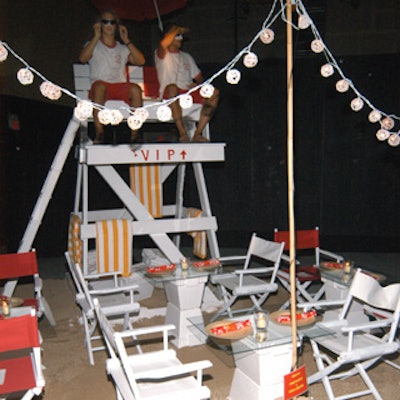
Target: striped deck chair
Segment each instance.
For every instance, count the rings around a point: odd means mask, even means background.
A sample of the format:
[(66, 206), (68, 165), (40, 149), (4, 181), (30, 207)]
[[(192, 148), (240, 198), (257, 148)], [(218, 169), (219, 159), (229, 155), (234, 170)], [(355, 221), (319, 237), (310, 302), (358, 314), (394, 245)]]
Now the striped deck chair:
[(129, 276), (131, 273), (130, 269), (132, 260), (132, 236), (131, 221), (126, 219), (114, 219), (110, 220), (96, 221), (96, 261), (97, 273), (120, 272), (124, 276)]

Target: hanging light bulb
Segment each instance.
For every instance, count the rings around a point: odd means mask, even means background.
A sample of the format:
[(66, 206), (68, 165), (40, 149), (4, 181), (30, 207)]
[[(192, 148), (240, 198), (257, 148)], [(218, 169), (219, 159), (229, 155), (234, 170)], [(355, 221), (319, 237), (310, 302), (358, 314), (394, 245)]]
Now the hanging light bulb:
[(212, 97), (213, 94), (215, 89), (213, 85), (211, 84), (206, 84), (202, 86), (200, 90), (200, 95), (204, 98), (208, 98)]
[(147, 109), (143, 107), (138, 107), (140, 108), (136, 108), (133, 114), (134, 115), (142, 120), (143, 124), (146, 121), (149, 115), (149, 113)]
[(135, 131), (141, 128), (143, 124), (143, 120), (140, 117), (140, 116), (133, 114), (134, 115), (130, 115), (127, 119), (127, 123), (130, 129)]
[(86, 100), (80, 100), (74, 110), (74, 114), (77, 119), (81, 121), (85, 121), (86, 120), (92, 116), (93, 108), (93, 106), (91, 102)]
[(110, 124), (114, 126), (118, 125), (123, 121), (124, 117), (121, 111), (116, 109), (112, 109), (110, 115)]
[(189, 94), (186, 94), (179, 96), (179, 103), (182, 109), (189, 109), (193, 104), (193, 97)]
[(362, 109), (364, 105), (364, 101), (361, 98), (357, 97), (352, 100), (350, 104), (352, 110), (357, 112), (361, 110)]
[(244, 65), (248, 68), (251, 68), (255, 67), (258, 63), (258, 56), (254, 53), (252, 52), (248, 52), (245, 56), (243, 60)]
[(8, 51), (4, 45), (0, 43), (0, 62), (2, 62), (6, 60), (8, 56)]
[(160, 121), (165, 122), (170, 120), (172, 116), (172, 112), (169, 106), (165, 105), (161, 105), (157, 110), (157, 117)]
[(18, 70), (17, 74), (17, 78), (19, 82), (23, 85), (28, 85), (33, 83), (34, 78), (33, 74), (29, 68), (22, 68)]
[(333, 67), (330, 63), (323, 64), (320, 70), (321, 75), (326, 78), (332, 76), (334, 72), (334, 68)]
[(316, 39), (311, 42), (311, 50), (315, 53), (319, 53), (323, 52), (325, 46), (321, 40)]
[(48, 81), (43, 81), (41, 85), (40, 86), (40, 90), (43, 96), (50, 99), (51, 100), (57, 100), (61, 97), (62, 93), (60, 87)]
[(393, 129), (394, 125), (395, 125), (394, 120), (390, 117), (386, 117), (381, 120), (381, 124), (384, 129), (389, 130)]
[(268, 28), (265, 28), (260, 34), (260, 40), (265, 44), (269, 44), (273, 42), (274, 40), (274, 31)]
[(308, 15), (302, 14), (304, 15), (300, 15), (298, 19), (298, 27), (301, 29), (306, 29), (311, 25), (311, 21)]
[(398, 133), (393, 133), (389, 136), (388, 140), (388, 144), (393, 147), (395, 147), (399, 146), (400, 142), (400, 137)]
[(379, 121), (381, 118), (381, 114), (380, 112), (376, 110), (373, 110), (369, 113), (368, 118), (371, 123), (375, 123)]
[(235, 69), (231, 69), (227, 71), (226, 75), (226, 79), (228, 83), (232, 84), (236, 84), (240, 81), (241, 77), (241, 74), (239, 70)]
[(104, 125), (107, 125), (111, 123), (112, 118), (112, 114), (110, 109), (104, 108), (98, 112), (98, 118), (100, 123)]
[(387, 140), (389, 138), (390, 134), (390, 132), (384, 129), (380, 129), (376, 132), (376, 136), (378, 140), (383, 141)]
[(341, 93), (347, 92), (349, 88), (349, 81), (346, 79), (342, 79), (338, 81), (337, 80), (336, 86), (336, 90)]

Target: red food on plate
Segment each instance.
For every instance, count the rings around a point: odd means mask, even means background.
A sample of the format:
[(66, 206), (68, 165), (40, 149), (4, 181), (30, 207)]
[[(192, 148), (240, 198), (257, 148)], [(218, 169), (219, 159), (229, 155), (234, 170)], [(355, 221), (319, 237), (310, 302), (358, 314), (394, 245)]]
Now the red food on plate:
[(322, 265), (327, 268), (336, 269), (343, 269), (344, 267), (344, 263), (332, 262), (324, 262)]
[(198, 261), (193, 263), (193, 266), (197, 268), (215, 267), (220, 265), (220, 261), (217, 259), (210, 259), (208, 260)]
[(147, 267), (147, 272), (152, 274), (159, 273), (174, 271), (176, 268), (176, 264), (169, 264), (171, 265), (167, 265), (157, 266)]
[(247, 319), (247, 320), (235, 322), (227, 324), (223, 324), (215, 326), (211, 329), (211, 333), (214, 335), (224, 335), (228, 333), (228, 332), (232, 332), (247, 328), (251, 326), (251, 321)]
[[(296, 315), (296, 320), (300, 321), (305, 319), (309, 319), (315, 317), (317, 314), (315, 310), (310, 310), (310, 311), (298, 313)], [(275, 317), (275, 320), (280, 323), (287, 323), (291, 322), (291, 315), (287, 314), (283, 315), (282, 314)]]

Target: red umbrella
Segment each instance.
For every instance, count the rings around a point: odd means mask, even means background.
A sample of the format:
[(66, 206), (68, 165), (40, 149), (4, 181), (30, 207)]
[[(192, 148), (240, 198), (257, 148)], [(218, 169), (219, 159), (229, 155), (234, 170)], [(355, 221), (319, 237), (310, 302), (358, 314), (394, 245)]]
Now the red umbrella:
[(187, 0), (110, 0), (92, 0), (93, 5), (99, 10), (109, 9), (113, 9), (122, 19), (126, 19), (138, 21), (151, 20), (158, 18), (159, 19), (160, 15), (165, 15), (177, 10), (186, 6)]

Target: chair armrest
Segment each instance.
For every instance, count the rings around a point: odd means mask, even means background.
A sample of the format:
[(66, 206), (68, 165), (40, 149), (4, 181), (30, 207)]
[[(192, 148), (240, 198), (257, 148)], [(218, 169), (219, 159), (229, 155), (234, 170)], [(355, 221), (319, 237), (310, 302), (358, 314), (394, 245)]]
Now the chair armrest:
[(130, 330), (126, 330), (119, 332), (117, 334), (123, 338), (135, 336), (144, 335), (152, 333), (163, 332), (163, 333), (175, 329), (175, 326), (172, 324), (167, 324), (165, 325), (158, 325), (146, 327), (132, 329)]
[(372, 329), (380, 328), (391, 325), (392, 321), (393, 323), (393, 318), (390, 318), (386, 319), (367, 322), (363, 324), (355, 325), (353, 325), (342, 327), (342, 332), (351, 332), (362, 331)]
[(87, 280), (101, 279), (102, 278), (113, 277), (113, 278), (121, 276), (121, 272), (115, 271), (113, 272), (108, 272), (93, 274), (88, 274), (84, 275), (84, 279)]
[(344, 257), (340, 255), (333, 252), (328, 251), (326, 250), (321, 249), (319, 250), (320, 254), (333, 259), (336, 259), (337, 262), (343, 261), (344, 259)]
[(170, 367), (161, 368), (149, 371), (145, 371), (137, 373), (135, 373), (135, 379), (160, 379), (180, 375), (186, 374), (192, 372), (200, 372), (204, 369), (209, 368), (213, 365), (209, 360), (203, 360), (201, 361), (188, 363)]
[(265, 267), (261, 268), (251, 268), (244, 270), (243, 269), (239, 270), (235, 270), (234, 273), (238, 275), (257, 274), (263, 274), (267, 273), (272, 272), (274, 271), (274, 267)]
[(132, 284), (132, 285), (121, 286), (103, 289), (90, 289), (89, 292), (92, 295), (106, 295), (120, 293), (127, 292), (131, 292), (138, 289), (140, 287), (136, 284)]
[(298, 302), (297, 307), (302, 308), (307, 311), (308, 309), (316, 307), (321, 308), (326, 307), (326, 308), (335, 306), (343, 306), (345, 302), (344, 298), (343, 300), (324, 300), (313, 302), (309, 302), (299, 303)]

